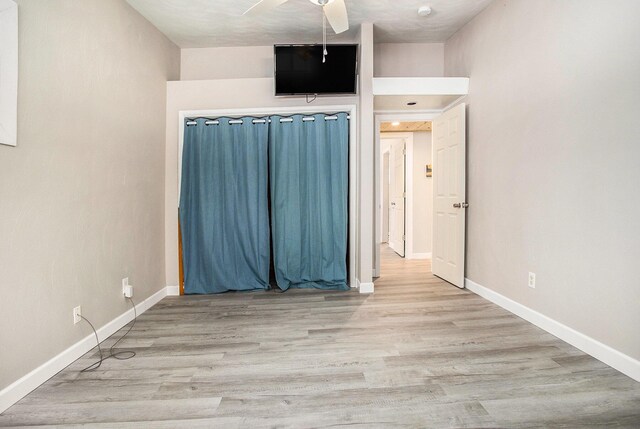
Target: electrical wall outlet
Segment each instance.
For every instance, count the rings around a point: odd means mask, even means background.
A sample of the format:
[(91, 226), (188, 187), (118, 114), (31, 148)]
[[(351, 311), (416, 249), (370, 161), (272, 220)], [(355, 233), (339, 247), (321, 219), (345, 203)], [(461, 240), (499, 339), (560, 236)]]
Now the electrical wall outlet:
[(129, 285), (129, 281), (128, 277), (122, 279), (122, 292), (125, 297), (130, 298), (133, 296), (133, 286)]
[(133, 286), (131, 285), (125, 285), (127, 286), (123, 286), (123, 293), (124, 297), (129, 298), (131, 298), (133, 295)]
[(535, 282), (536, 284), (536, 277), (535, 273), (529, 272), (528, 277), (528, 285), (530, 288), (534, 288), (536, 287)]
[(75, 324), (79, 323), (82, 319), (81, 318), (81, 306), (78, 306), (73, 309), (73, 318), (74, 324)]

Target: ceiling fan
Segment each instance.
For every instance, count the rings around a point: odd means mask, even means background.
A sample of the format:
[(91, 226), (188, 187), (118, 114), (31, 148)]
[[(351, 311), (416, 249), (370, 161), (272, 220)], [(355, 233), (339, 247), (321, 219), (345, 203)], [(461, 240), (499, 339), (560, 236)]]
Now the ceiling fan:
[[(349, 29), (347, 11), (344, 0), (308, 0), (312, 3), (322, 7), (324, 15), (336, 34), (341, 33)], [(289, 0), (261, 0), (245, 12), (244, 15), (257, 15), (263, 13), (284, 3)]]

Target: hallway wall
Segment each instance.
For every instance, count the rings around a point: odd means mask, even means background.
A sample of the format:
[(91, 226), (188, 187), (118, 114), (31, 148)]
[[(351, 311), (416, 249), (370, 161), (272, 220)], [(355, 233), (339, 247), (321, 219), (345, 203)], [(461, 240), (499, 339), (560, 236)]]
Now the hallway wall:
[(378, 43), (374, 45), (375, 54), (374, 57), (374, 77), (440, 77), (444, 76), (444, 43)]
[(433, 199), (432, 177), (426, 177), (426, 164), (432, 164), (432, 145), (431, 132), (413, 132), (413, 166), (412, 170), (413, 194), (413, 247), (410, 252), (414, 258), (426, 258), (431, 256), (432, 248)]

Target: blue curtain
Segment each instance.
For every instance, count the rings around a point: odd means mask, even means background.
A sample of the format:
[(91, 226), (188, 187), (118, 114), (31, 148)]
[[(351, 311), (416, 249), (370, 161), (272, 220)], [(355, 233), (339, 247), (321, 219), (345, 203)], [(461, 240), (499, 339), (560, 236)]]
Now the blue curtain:
[(291, 287), (347, 290), (346, 256), (347, 248), (348, 149), (348, 121), (346, 113), (340, 113), (335, 120), (325, 120), (325, 114), (314, 115), (314, 121), (303, 121), (304, 115), (293, 115), (290, 122), (280, 122), (281, 116), (272, 116), (269, 131), (269, 150), (272, 228), (275, 276), (279, 287), (284, 290)]
[(219, 125), (205, 125), (206, 119), (194, 120), (198, 124), (185, 127), (182, 167), (181, 191), (179, 211), (183, 245), (183, 254), (185, 294), (221, 293), (231, 290), (246, 290), (265, 289), (269, 287), (270, 238), (268, 204), (268, 124), (252, 124), (252, 118), (242, 118), (243, 124), (230, 124), (228, 118), (218, 118)]

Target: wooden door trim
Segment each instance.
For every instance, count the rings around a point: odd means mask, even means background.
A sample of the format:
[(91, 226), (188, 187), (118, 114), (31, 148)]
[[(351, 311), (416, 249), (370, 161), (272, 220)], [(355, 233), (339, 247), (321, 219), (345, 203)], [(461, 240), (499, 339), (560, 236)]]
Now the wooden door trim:
[(181, 296), (185, 294), (184, 291), (184, 275), (183, 256), (182, 239), (180, 222), (178, 217), (178, 246), (179, 268), (179, 293)]

